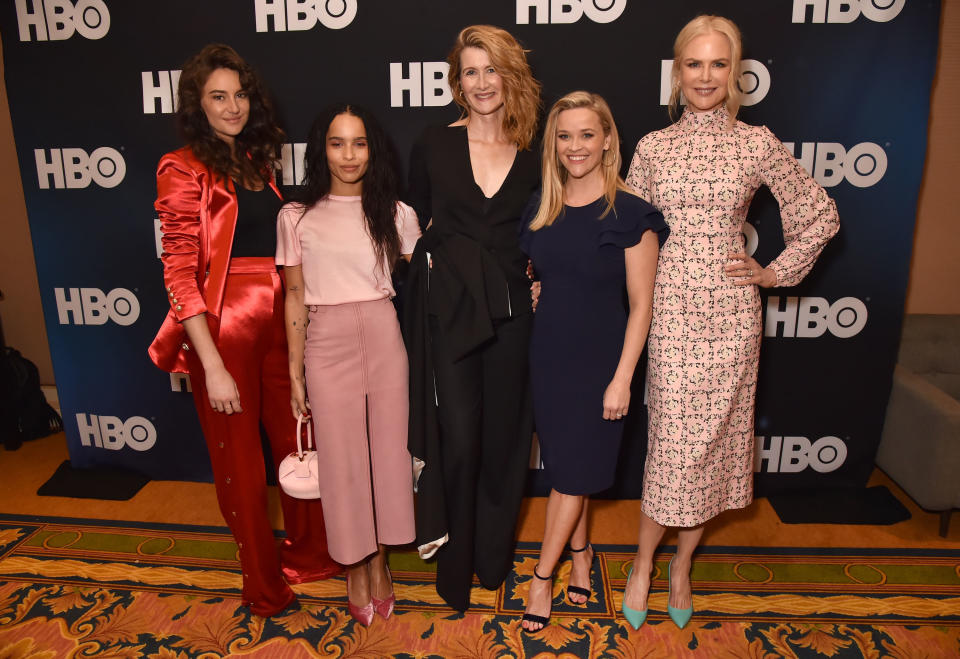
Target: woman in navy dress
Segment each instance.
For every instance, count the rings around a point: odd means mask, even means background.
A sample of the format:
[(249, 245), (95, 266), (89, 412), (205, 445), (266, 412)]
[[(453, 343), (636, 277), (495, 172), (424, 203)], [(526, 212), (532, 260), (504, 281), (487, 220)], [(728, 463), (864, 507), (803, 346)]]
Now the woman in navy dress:
[[(597, 94), (580, 91), (567, 94), (552, 107), (546, 124), (542, 164), (542, 192), (531, 201), (522, 227), (521, 246), (530, 257), (543, 285), (533, 329), (530, 358), (535, 419), (545, 471), (551, 486), (539, 562), (534, 570), (522, 624), (526, 631), (537, 631), (547, 623), (552, 604), (552, 574), (568, 539), (574, 556), (566, 595), (575, 604), (584, 604), (591, 596), (590, 568), (594, 556), (587, 537), (588, 496), (612, 486), (623, 429), (623, 417), (629, 412), (631, 380), (647, 336), (651, 317), (653, 289), (659, 247), (669, 232), (659, 211), (627, 190), (620, 176), (619, 137), (607, 103)], [(629, 314), (624, 304), (624, 289), (629, 303)]]

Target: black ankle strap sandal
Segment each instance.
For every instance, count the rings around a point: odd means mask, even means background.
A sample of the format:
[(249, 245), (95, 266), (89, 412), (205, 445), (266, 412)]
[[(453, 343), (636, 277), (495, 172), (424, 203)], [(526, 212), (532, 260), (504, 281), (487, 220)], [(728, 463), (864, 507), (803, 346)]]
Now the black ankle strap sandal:
[[(589, 601), (593, 591), (589, 588), (585, 588), (571, 585), (568, 584), (566, 591), (567, 593), (567, 598), (570, 603), (576, 605), (582, 605)], [(592, 546), (588, 543), (583, 547), (578, 549), (570, 548), (571, 553), (580, 553), (585, 551)], [(576, 602), (570, 598), (570, 594), (580, 595), (586, 598), (586, 602)]]
[[(526, 633), (535, 633), (541, 631), (549, 622), (549, 616), (543, 616), (527, 613), (525, 612), (522, 616), (522, 620), (541, 625), (539, 629), (533, 630), (528, 629), (521, 626), (521, 629)], [(540, 576), (537, 570), (539, 563), (534, 567), (533, 576), (537, 579), (543, 581), (553, 581), (553, 574), (546, 577)]]

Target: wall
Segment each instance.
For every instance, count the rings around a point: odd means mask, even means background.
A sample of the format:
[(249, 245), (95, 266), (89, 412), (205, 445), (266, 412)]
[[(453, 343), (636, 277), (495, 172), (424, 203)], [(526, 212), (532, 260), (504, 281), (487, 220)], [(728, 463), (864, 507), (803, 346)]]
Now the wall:
[(957, 175), (960, 170), (960, 28), (960, 2), (945, 0), (942, 5), (940, 33), (940, 48), (933, 92), (927, 157), (918, 208), (918, 215), (906, 306), (907, 313), (960, 314), (960, 232), (957, 220), (960, 215), (956, 190)]
[[(927, 162), (919, 200), (917, 225), (906, 307), (906, 313), (960, 313), (960, 233), (957, 226), (957, 199), (950, 192), (960, 165), (960, 125), (956, 120), (960, 111), (960, 3), (948, 1), (942, 3), (938, 65), (933, 91)], [(0, 303), (0, 315), (7, 344), (15, 347), (38, 365), (41, 382), (53, 385), (54, 377), (40, 301), (34, 259), (9, 113), (5, 83), (0, 88), (0, 206), (3, 210), (4, 238), (0, 243), (0, 285), (4, 298)]]

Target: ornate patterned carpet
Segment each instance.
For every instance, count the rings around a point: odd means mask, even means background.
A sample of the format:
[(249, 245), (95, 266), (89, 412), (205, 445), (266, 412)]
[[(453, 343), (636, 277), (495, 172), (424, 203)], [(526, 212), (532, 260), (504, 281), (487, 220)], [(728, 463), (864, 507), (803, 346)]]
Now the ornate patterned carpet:
[(598, 544), (592, 598), (585, 607), (561, 603), (569, 562), (563, 562), (557, 574), (553, 623), (536, 635), (525, 635), (518, 624), (534, 563), (535, 546), (521, 544), (508, 582), (496, 592), (475, 586), (471, 611), (462, 616), (445, 607), (433, 588), (433, 567), (410, 552), (397, 552), (390, 557), (398, 598), (397, 613), (387, 621), (378, 619), (366, 630), (347, 615), (343, 579), (295, 586), (302, 604), (268, 620), (253, 616), (238, 605), (239, 579), (235, 545), (225, 529), (0, 515), (0, 659), (58, 659), (62, 657), (182, 658), (236, 656), (280, 658), (311, 657), (616, 657), (903, 657), (960, 657), (960, 550), (757, 549), (728, 547), (706, 547), (695, 561), (695, 618), (685, 630), (678, 630), (666, 616), (666, 555), (657, 568), (648, 623), (636, 633), (617, 615), (631, 548)]

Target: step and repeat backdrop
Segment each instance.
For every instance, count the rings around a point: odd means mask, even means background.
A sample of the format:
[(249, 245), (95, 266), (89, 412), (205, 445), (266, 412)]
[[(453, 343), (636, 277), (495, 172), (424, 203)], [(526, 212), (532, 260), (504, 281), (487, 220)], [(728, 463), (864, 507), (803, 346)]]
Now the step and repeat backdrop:
[[(808, 279), (798, 288), (767, 290), (763, 303), (765, 327), (757, 411), (755, 466), (760, 494), (815, 488), (863, 485), (872, 468), (890, 387), (904, 304), (918, 192), (924, 163), (931, 82), (935, 66), (940, 2), (928, 0), (735, 0), (651, 2), (636, 0), (392, 0), (139, 0), (7, 0), (0, 9), (5, 76), (55, 372), (73, 465), (121, 465), (159, 479), (208, 480), (211, 473), (189, 391), (189, 378), (158, 371), (145, 353), (168, 308), (162, 283), (158, 222), (153, 209), (156, 163), (162, 154), (180, 146), (173, 119), (180, 68), (187, 57), (211, 41), (230, 43), (260, 72), (274, 98), (290, 142), (284, 147), (280, 175), (285, 185), (297, 185), (307, 131), (316, 112), (330, 102), (347, 101), (371, 107), (389, 130), (403, 159), (424, 126), (454, 121), (459, 116), (445, 81), (447, 53), (459, 29), (474, 22), (501, 25), (525, 44), (546, 105), (573, 88), (592, 90), (607, 97), (619, 125), (625, 163), (641, 135), (669, 124), (666, 108), (673, 39), (682, 25), (699, 13), (724, 14), (740, 24), (745, 43), (743, 121), (769, 126), (837, 202), (843, 226)], [(772, 196), (762, 190), (754, 201), (746, 231), (748, 248), (765, 264), (783, 247), (778, 211)], [(638, 408), (633, 418), (613, 496), (638, 496), (645, 444), (645, 410)], [(533, 471), (532, 490), (542, 489)]]

